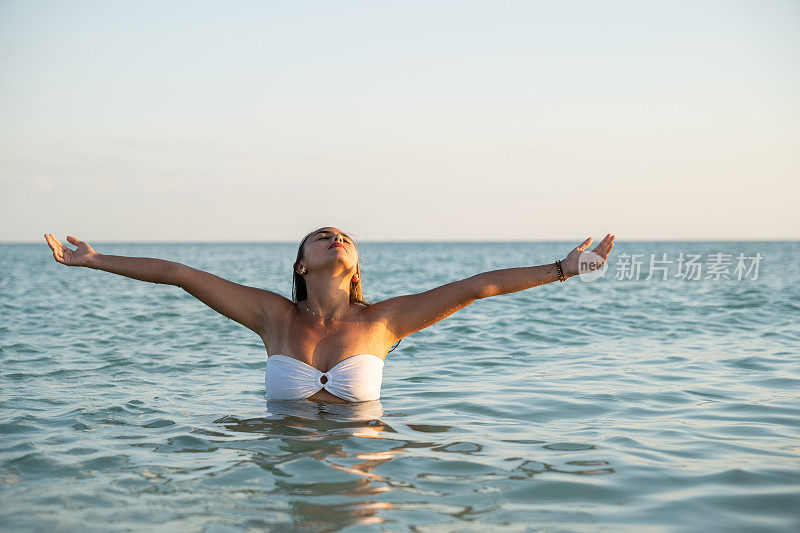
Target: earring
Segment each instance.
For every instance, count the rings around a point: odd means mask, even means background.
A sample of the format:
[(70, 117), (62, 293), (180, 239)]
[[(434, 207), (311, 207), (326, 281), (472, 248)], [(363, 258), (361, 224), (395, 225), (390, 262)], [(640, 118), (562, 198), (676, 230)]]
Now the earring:
[(299, 274), (302, 275), (304, 275), (307, 271), (305, 265), (301, 265), (299, 270)]

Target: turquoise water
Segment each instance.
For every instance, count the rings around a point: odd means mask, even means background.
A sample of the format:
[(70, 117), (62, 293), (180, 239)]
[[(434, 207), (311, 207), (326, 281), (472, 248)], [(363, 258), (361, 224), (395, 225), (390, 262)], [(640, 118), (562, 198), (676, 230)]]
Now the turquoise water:
[[(716, 242), (667, 243), (617, 242), (605, 277), (589, 284), (576, 278), (478, 302), (403, 341), (386, 359), (381, 401), (350, 405), (264, 401), (265, 350), (258, 336), (203, 305), (181, 289), (58, 264), (44, 241), (40, 244), (0, 245), (0, 527), (5, 530), (107, 531), (112, 530), (281, 531), (681, 531), (796, 531), (800, 526), (800, 261), (800, 243)], [(360, 249), (366, 296), (372, 301), (423, 290), (486, 270), (548, 263), (563, 256), (577, 243), (362, 243)], [(177, 261), (247, 284), (290, 295), (294, 244), (90, 244), (100, 253), (156, 257)], [(762, 255), (756, 279), (684, 279), (680, 277), (646, 279), (650, 254), (676, 261), (680, 253)], [(645, 254), (640, 279), (615, 279), (626, 254)]]

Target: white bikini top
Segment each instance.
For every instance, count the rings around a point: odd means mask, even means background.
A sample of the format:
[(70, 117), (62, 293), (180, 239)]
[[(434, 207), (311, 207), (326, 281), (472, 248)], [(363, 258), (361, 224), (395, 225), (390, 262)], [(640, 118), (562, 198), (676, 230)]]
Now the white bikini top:
[(267, 358), (265, 382), (268, 399), (282, 400), (305, 399), (323, 389), (342, 399), (355, 402), (379, 399), (384, 361), (380, 357), (370, 354), (363, 354), (351, 356), (341, 361), (327, 372), (323, 372), (297, 359), (285, 355), (275, 354)]

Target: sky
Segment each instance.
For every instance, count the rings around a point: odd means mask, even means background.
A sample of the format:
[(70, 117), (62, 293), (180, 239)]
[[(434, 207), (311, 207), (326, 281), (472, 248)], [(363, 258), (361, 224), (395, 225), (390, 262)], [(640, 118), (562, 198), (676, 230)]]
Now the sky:
[(334, 225), (364, 241), (579, 241), (611, 233), (623, 240), (795, 240), (800, 233), (800, 2), (775, 0), (739, 1), (279, 1), (84, 1), (0, 0), (0, 242), (44, 242), (42, 234), (73, 235), (88, 242), (298, 241), (308, 230)]

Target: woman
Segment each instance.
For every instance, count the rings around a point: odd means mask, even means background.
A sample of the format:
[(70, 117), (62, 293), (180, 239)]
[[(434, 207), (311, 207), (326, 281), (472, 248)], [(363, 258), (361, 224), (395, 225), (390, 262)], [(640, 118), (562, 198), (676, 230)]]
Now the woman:
[[(292, 301), (274, 292), (233, 283), (217, 276), (176, 262), (152, 258), (129, 257), (98, 254), (86, 243), (72, 236), (66, 238), (77, 250), (66, 247), (51, 234), (44, 235), (57, 261), (68, 266), (82, 266), (105, 271), (148, 282), (179, 286), (216, 311), (254, 331), (262, 338), (268, 354), (266, 376), (267, 396), (272, 399), (307, 399), (316, 401), (345, 402), (375, 400), (379, 398), (384, 360), (393, 345), (409, 335), (434, 324), (479, 299), (515, 292), (578, 275), (581, 256), (592, 241), (591, 237), (572, 250), (564, 260), (541, 266), (512, 268), (485, 272), (420, 293), (395, 297), (369, 305), (362, 298), (361, 275), (356, 248), (348, 235), (333, 227), (324, 227), (310, 233), (301, 240), (294, 266), (294, 288)], [(593, 250), (591, 270), (602, 267), (613, 247), (615, 236), (608, 234)]]

